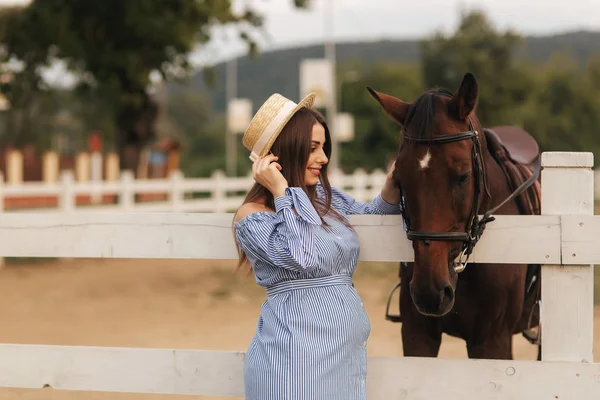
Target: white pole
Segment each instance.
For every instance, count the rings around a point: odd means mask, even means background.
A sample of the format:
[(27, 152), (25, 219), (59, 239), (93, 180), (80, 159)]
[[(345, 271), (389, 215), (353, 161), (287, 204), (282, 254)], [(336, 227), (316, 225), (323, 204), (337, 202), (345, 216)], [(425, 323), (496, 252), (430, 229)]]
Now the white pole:
[(326, 109), (327, 117), (327, 122), (331, 132), (331, 139), (332, 153), (329, 162), (329, 167), (330, 171), (336, 171), (339, 167), (339, 151), (338, 140), (336, 132), (335, 120), (337, 112), (337, 93), (336, 70), (336, 59), (334, 29), (334, 0), (328, 0), (324, 5), (324, 14), (325, 58), (330, 62), (332, 73), (332, 89), (329, 95)]
[[(237, 167), (236, 164), (237, 156), (236, 151), (237, 147), (235, 131), (234, 133), (227, 124), (226, 127), (226, 170), (228, 176), (236, 176)], [(237, 95), (237, 58), (234, 57), (226, 63), (226, 107), (227, 108), (229, 104)]]
[[(581, 259), (582, 255), (577, 251), (572, 249), (572, 242), (564, 241), (561, 250), (563, 260), (569, 261), (569, 265), (542, 265), (541, 337), (542, 341), (542, 361), (593, 363), (594, 331), (594, 265), (583, 262), (578, 265), (571, 265), (572, 261)], [(567, 236), (572, 231), (581, 231), (587, 227), (581, 219), (574, 227), (569, 229), (564, 218), (573, 216), (594, 215), (594, 175), (592, 170), (594, 163), (593, 152), (546, 152), (542, 154), (541, 215), (563, 215), (561, 234)]]

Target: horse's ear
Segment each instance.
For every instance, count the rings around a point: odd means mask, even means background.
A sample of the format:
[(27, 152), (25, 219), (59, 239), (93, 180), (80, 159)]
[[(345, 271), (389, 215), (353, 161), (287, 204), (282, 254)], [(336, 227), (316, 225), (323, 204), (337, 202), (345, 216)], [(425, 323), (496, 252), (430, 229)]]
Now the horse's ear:
[(467, 72), (464, 76), (459, 89), (454, 93), (453, 98), (449, 104), (449, 111), (453, 114), (460, 120), (466, 120), (474, 110), (477, 104), (479, 94), (478, 91), (478, 84), (473, 74)]
[(395, 97), (382, 93), (376, 91), (369, 87), (366, 88), (372, 96), (377, 100), (388, 115), (397, 122), (401, 125), (405, 125), (404, 124), (409, 107), (409, 103), (406, 103)]

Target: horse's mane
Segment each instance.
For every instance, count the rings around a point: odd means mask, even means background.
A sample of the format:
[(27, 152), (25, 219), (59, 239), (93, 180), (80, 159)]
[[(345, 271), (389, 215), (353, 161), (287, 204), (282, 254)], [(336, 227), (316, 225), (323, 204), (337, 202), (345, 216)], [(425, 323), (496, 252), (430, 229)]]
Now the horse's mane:
[(424, 92), (418, 97), (408, 111), (404, 126), (404, 130), (407, 135), (413, 137), (420, 139), (429, 139), (433, 138), (434, 134), (433, 126), (435, 122), (436, 110), (436, 100), (439, 96), (452, 97), (453, 93), (447, 89), (439, 87), (435, 87)]

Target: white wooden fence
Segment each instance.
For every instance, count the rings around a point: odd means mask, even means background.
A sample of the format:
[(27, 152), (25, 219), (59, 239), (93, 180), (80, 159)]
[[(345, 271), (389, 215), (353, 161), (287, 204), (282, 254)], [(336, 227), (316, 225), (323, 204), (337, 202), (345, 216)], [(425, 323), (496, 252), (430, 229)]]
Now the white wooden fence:
[[(72, 171), (64, 171), (57, 183), (29, 182), (14, 184), (0, 184), (0, 209), (4, 208), (5, 199), (50, 196), (59, 197), (58, 206), (37, 207), (34, 212), (66, 212), (93, 211), (158, 212), (225, 212), (237, 209), (242, 202), (246, 192), (254, 182), (251, 176), (241, 177), (226, 177), (222, 171), (217, 170), (208, 178), (185, 178), (180, 171), (175, 171), (166, 179), (135, 179), (130, 171), (123, 171), (119, 181), (94, 181), (76, 182)], [(359, 200), (367, 200), (379, 191), (384, 182), (386, 174), (383, 170), (375, 170), (371, 174), (359, 169), (350, 174), (332, 174), (330, 178), (333, 184), (344, 189)], [(135, 202), (135, 194), (166, 194), (169, 199), (161, 201)], [(78, 206), (75, 201), (76, 196), (91, 195), (94, 201), (92, 205)], [(119, 198), (116, 204), (99, 204), (102, 195), (115, 195)]]
[[(391, 399), (427, 400), (436, 398), (470, 400), (495, 399), (564, 399), (583, 400), (600, 398), (600, 365), (593, 360), (593, 264), (600, 262), (600, 217), (593, 215), (594, 192), (593, 157), (592, 153), (544, 153), (542, 177), (542, 216), (497, 216), (497, 220), (489, 224), (472, 257), (472, 262), (541, 263), (543, 280), (542, 321), (543, 361), (487, 360), (461, 360), (397, 357), (370, 357), (368, 363), (368, 392), (370, 400)], [(243, 396), (243, 352), (172, 349), (122, 348), (0, 344), (0, 387), (39, 388), (47, 386), (57, 389), (70, 390), (224, 396)], [(162, 258), (236, 259), (236, 254), (231, 229), (232, 215), (223, 213), (101, 213), (5, 213), (0, 216), (0, 240), (3, 256), (58, 257)], [(362, 260), (387, 261), (413, 261), (412, 248), (403, 231), (400, 216), (352, 216), (360, 239)]]
[[(217, 170), (208, 178), (185, 178), (180, 171), (175, 171), (166, 179), (135, 179), (130, 171), (122, 172), (118, 181), (91, 181), (77, 182), (72, 171), (64, 171), (56, 183), (30, 182), (14, 184), (4, 184), (0, 173), (0, 210), (9, 211), (4, 206), (5, 200), (12, 198), (31, 198), (47, 196), (57, 196), (58, 205), (48, 205), (31, 208), (16, 209), (17, 211), (54, 212), (104, 211), (145, 212), (226, 212), (234, 210), (240, 205), (246, 192), (253, 183), (252, 176), (228, 178), (222, 171)], [(367, 174), (363, 169), (357, 169), (351, 174), (332, 174), (330, 178), (333, 185), (343, 189), (358, 200), (365, 201), (373, 197), (381, 187), (385, 179), (385, 172), (379, 169)], [(136, 202), (135, 194), (165, 194), (168, 200), (161, 200)], [(600, 171), (594, 171), (595, 187), (594, 200), (600, 199)], [(76, 204), (76, 196), (91, 195), (93, 204), (80, 205)], [(116, 204), (101, 204), (99, 199), (104, 195), (113, 195), (117, 197)]]

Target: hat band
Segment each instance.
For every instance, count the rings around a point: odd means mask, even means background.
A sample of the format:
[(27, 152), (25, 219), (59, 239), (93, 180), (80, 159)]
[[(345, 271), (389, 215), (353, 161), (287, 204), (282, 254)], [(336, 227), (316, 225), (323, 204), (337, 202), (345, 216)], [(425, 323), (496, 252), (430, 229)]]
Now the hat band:
[(262, 151), (269, 140), (278, 129), (281, 124), (285, 121), (289, 114), (297, 105), (294, 101), (288, 100), (281, 108), (277, 114), (273, 119), (267, 126), (253, 147), (252, 151), (249, 158), (254, 162), (260, 157), (259, 155)]

